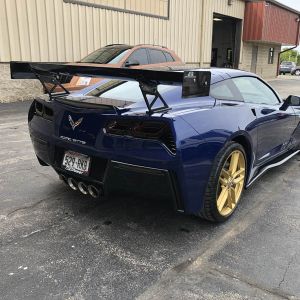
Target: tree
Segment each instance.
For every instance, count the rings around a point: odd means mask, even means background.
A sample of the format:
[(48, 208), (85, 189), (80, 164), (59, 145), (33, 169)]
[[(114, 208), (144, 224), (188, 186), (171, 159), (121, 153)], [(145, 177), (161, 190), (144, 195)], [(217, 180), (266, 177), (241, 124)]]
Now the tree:
[[(294, 62), (298, 65), (300, 65), (300, 53), (296, 50), (289, 50), (289, 51), (282, 53), (280, 57), (280, 62), (285, 61), (289, 61)], [(283, 51), (285, 50), (284, 48)]]

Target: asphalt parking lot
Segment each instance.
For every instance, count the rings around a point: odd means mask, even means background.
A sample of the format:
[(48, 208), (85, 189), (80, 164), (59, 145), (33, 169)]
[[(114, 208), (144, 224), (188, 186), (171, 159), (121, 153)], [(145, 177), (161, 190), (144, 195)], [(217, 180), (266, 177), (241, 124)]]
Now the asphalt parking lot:
[[(216, 225), (193, 217), (181, 215), (172, 211), (168, 204), (154, 198), (144, 199), (133, 197), (114, 197), (102, 202), (81, 195), (64, 186), (55, 173), (48, 167), (41, 167), (35, 158), (27, 130), (27, 112), (30, 102), (0, 104), (0, 289), (1, 299), (208, 299), (300, 299), (300, 155), (297, 156), (281, 167), (271, 170), (246, 192), (235, 215), (225, 224)], [(299, 80), (284, 79), (269, 82), (284, 96), (290, 93), (300, 94)]]

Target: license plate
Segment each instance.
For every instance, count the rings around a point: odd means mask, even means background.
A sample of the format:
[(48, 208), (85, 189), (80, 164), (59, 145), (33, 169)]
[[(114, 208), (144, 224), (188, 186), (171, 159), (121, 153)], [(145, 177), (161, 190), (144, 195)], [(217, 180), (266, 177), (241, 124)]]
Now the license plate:
[(90, 166), (90, 157), (87, 156), (76, 152), (70, 151), (66, 151), (63, 158), (62, 167), (67, 170), (73, 172), (84, 175), (88, 175)]

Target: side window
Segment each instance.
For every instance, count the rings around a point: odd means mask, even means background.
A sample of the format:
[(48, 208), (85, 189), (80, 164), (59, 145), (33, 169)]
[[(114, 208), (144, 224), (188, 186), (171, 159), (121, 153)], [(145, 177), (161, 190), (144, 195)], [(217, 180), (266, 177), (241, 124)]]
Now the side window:
[(153, 49), (149, 49), (150, 59), (150, 63), (153, 64), (160, 63), (164, 63), (166, 62), (166, 58), (163, 52), (164, 51)]
[(248, 103), (263, 104), (274, 105), (279, 103), (279, 101), (276, 95), (275, 94), (268, 86), (258, 79), (254, 77), (237, 77), (239, 78), (234, 78), (233, 81), (239, 91), (244, 99), (244, 101)]
[(132, 54), (131, 54), (127, 60), (127, 61), (136, 60), (141, 64), (139, 65), (145, 65), (149, 64), (147, 52), (147, 50), (143, 48), (135, 50)]
[(211, 85), (210, 90), (210, 96), (217, 99), (221, 100), (225, 100), (242, 101), (242, 97), (241, 96), (238, 92), (231, 79), (227, 79), (227, 80), (222, 81)]
[(165, 51), (163, 52), (166, 58), (167, 62), (171, 62), (175, 61), (171, 54), (168, 52)]

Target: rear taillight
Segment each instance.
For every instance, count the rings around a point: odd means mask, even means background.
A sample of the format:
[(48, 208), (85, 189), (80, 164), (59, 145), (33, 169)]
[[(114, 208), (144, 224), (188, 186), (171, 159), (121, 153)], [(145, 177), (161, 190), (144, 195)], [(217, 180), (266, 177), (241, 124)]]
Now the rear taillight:
[(126, 119), (120, 120), (111, 121), (107, 124), (105, 128), (107, 133), (110, 134), (125, 136), (129, 136), (137, 138), (157, 140), (164, 144), (169, 150), (172, 154), (176, 154), (176, 144), (174, 136), (168, 123), (160, 121), (143, 121)]

